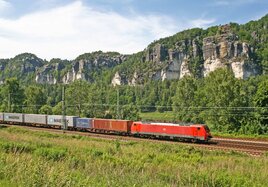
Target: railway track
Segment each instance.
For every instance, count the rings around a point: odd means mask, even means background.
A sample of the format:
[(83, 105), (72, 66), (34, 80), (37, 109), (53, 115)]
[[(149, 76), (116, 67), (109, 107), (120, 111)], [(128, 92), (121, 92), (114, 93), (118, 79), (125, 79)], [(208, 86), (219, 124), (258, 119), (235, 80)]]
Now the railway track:
[(246, 153), (250, 155), (256, 156), (260, 156), (267, 152), (268, 152), (268, 142), (266, 141), (258, 141), (252, 140), (254, 141), (249, 140), (231, 139), (213, 138), (211, 143), (215, 143), (215, 148), (213, 145), (212, 147), (217, 149), (229, 151), (233, 151)]
[[(203, 144), (198, 144), (186, 142), (182, 142), (169, 140), (159, 139), (152, 139), (137, 137), (127, 136), (123, 136), (111, 134), (100, 134), (88, 132), (72, 131), (64, 131), (60, 129), (45, 128), (43, 127), (24, 126), (16, 125), (18, 127), (25, 128), (29, 129), (33, 131), (43, 131), (55, 133), (59, 134), (76, 135), (86, 136), (91, 137), (105, 139), (116, 139), (128, 141), (145, 141), (156, 142), (167, 143), (178, 144), (189, 145), (194, 147), (205, 148), (210, 150), (214, 150), (225, 151), (232, 152), (230, 151), (245, 153), (252, 156), (260, 156), (266, 153), (268, 153), (268, 141), (263, 141), (249, 140), (230, 138), (212, 138), (212, 140), (207, 144), (201, 143)], [(4, 127), (10, 127), (15, 125), (11, 125), (5, 124)]]

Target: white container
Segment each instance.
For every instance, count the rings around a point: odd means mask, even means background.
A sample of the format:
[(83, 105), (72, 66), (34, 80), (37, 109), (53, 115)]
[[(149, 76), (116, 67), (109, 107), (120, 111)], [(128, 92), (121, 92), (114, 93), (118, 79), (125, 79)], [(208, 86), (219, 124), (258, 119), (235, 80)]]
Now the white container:
[(30, 124), (39, 124), (46, 125), (47, 123), (47, 115), (35, 114), (24, 114), (24, 122)]
[(4, 121), (9, 122), (15, 122), (24, 123), (24, 114), (18, 113), (4, 113)]
[[(60, 115), (48, 115), (47, 118), (47, 124), (49, 125), (62, 126), (62, 116)], [(76, 118), (79, 118), (76, 116), (66, 116), (66, 122), (68, 127), (75, 127)]]

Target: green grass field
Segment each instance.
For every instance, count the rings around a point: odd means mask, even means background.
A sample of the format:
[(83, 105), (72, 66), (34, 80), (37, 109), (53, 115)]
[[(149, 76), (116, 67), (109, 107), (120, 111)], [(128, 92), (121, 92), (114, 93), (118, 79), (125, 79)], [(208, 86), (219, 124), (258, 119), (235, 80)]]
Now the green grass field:
[(267, 186), (268, 182), (267, 174), (268, 172), (268, 154), (261, 157), (252, 157), (240, 153), (203, 150), (186, 145), (180, 145), (154, 142), (113, 140), (107, 140), (81, 136), (60, 134), (27, 130), (20, 127), (15, 127), (3, 128), (0, 128), (0, 186), (23, 186), (27, 187), (36, 186), (123, 186), (233, 186)]

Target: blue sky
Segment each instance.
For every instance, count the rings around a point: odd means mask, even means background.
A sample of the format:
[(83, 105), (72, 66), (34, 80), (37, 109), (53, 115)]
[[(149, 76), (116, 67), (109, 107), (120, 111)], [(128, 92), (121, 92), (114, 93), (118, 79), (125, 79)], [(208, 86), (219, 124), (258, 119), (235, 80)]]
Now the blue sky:
[(67, 59), (73, 59), (80, 54), (97, 50), (110, 51), (117, 51), (126, 54), (130, 54), (143, 50), (149, 43), (160, 38), (172, 35), (185, 29), (196, 27), (206, 28), (210, 26), (228, 23), (230, 22), (245, 23), (249, 21), (258, 19), (268, 13), (268, 0), (63, 0), (0, 0), (0, 58), (9, 58), (13, 57), (17, 54), (25, 52), (31, 52), (42, 58), (50, 59), (56, 57)]

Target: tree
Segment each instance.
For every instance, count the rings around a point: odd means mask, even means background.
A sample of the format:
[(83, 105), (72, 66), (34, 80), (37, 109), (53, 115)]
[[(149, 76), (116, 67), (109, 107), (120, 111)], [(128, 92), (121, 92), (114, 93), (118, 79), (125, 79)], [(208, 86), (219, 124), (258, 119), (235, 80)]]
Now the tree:
[(39, 110), (43, 104), (45, 104), (46, 101), (43, 90), (42, 88), (37, 86), (33, 86), (31, 85), (25, 89), (25, 98), (26, 96), (25, 102), (24, 102), (27, 108), (25, 110), (26, 113), (38, 113)]
[(233, 73), (229, 69), (223, 68), (210, 73), (208, 77), (205, 78), (204, 86), (199, 91), (199, 95), (198, 100), (202, 102), (198, 104), (206, 108), (200, 114), (206, 123), (210, 125), (216, 129), (220, 131), (231, 132), (240, 130), (241, 125), (240, 121), (243, 116), (245, 111), (240, 107), (247, 106), (247, 103), (243, 103), (243, 99), (241, 96), (241, 81), (235, 78)]
[(255, 96), (254, 95), (255, 106), (258, 107), (258, 111), (256, 115), (259, 123), (259, 126), (258, 133), (267, 133), (268, 131), (268, 80), (263, 80), (258, 87), (258, 89)]
[(2, 106), (1, 107), (3, 111), (10, 112), (22, 112), (23, 102), (25, 96), (24, 95), (23, 89), (21, 87), (18, 80), (15, 78), (9, 78), (11, 79), (6, 79), (6, 80), (3, 86), (1, 93), (3, 100)]
[(53, 108), (52, 107), (48, 105), (45, 105), (41, 107), (39, 111), (40, 114), (45, 114), (49, 115), (53, 114)]
[[(92, 104), (92, 100), (91, 102), (90, 99), (91, 92), (89, 88), (89, 84), (85, 81), (81, 80), (76, 80), (67, 87), (66, 92), (66, 99), (67, 113), (80, 116), (85, 113), (86, 108), (89, 107), (90, 104)], [(98, 90), (93, 90), (96, 91)]]
[(62, 102), (59, 102), (57, 105), (52, 108), (52, 111), (54, 115), (62, 115)]
[(193, 108), (191, 107), (195, 107), (195, 93), (197, 90), (197, 82), (193, 77), (187, 76), (182, 79), (179, 82), (177, 86), (176, 92), (173, 98), (172, 97), (173, 103), (173, 110), (176, 114), (175, 113), (176, 118), (180, 120), (189, 122), (192, 121), (193, 118), (195, 114)]

